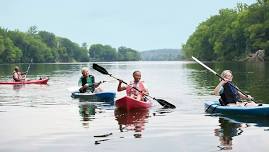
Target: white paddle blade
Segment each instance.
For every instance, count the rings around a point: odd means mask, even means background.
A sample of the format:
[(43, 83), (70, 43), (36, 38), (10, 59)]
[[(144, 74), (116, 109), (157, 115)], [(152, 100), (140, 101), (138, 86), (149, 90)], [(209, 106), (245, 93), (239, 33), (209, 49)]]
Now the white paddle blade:
[(196, 58), (192, 56), (193, 61), (194, 60), (201, 65), (216, 75), (217, 73), (213, 70), (200, 61)]

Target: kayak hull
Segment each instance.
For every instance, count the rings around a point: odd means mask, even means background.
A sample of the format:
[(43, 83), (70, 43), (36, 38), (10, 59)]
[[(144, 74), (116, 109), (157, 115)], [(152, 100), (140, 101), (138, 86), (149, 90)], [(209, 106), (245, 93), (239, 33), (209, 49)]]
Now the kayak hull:
[(13, 81), (7, 82), (0, 82), (0, 85), (11, 85), (26, 84), (47, 84), (47, 83), (49, 79), (50, 78), (46, 78), (39, 80), (35, 80), (21, 81), (17, 82)]
[(230, 115), (247, 116), (269, 116), (269, 104), (262, 104), (262, 106), (247, 107), (243, 106), (221, 106), (218, 101), (207, 101), (209, 102), (205, 102), (204, 107), (205, 105), (205, 111), (209, 113), (217, 113), (226, 115)]
[(115, 104), (117, 108), (129, 110), (136, 109), (146, 109), (152, 107), (152, 102), (149, 100), (145, 102), (146, 101), (142, 101), (136, 100), (130, 97), (126, 96), (125, 96), (121, 98), (117, 100), (116, 100)]
[(77, 91), (78, 92), (73, 92), (71, 95), (72, 98), (76, 98), (83, 99), (82, 101), (100, 102), (114, 102), (114, 100), (116, 93), (114, 92), (103, 92), (95, 93), (91, 93), (85, 92), (87, 93), (81, 93)]

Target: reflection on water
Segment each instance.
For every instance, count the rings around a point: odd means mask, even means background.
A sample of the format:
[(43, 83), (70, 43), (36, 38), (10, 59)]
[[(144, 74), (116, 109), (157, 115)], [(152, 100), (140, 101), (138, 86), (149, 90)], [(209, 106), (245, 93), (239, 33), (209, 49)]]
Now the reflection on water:
[[(126, 81), (132, 80), (132, 71), (141, 69), (143, 79), (147, 84), (152, 96), (163, 99), (177, 106), (176, 110), (164, 109), (156, 102), (150, 110), (134, 111), (118, 111), (114, 106), (103, 103), (94, 103), (71, 98), (68, 88), (77, 86), (77, 82), (81, 75), (80, 69), (85, 66), (90, 67), (90, 72), (95, 76), (96, 81), (115, 80), (91, 68), (92, 63), (61, 64), (32, 64), (29, 73), (29, 78), (34, 78), (38, 75), (50, 75), (49, 85), (30, 85), (14, 86), (0, 85), (0, 151), (72, 151), (90, 151), (101, 152), (120, 151), (139, 152), (150, 151), (156, 152), (171, 151), (216, 151), (223, 147), (237, 151), (268, 151), (268, 135), (269, 121), (261, 119), (235, 118), (230, 118), (226, 120), (222, 118), (204, 116), (203, 104), (205, 100), (216, 100), (218, 97), (209, 94), (218, 83), (218, 78), (199, 65), (193, 62), (103, 62), (99, 64), (116, 77)], [(268, 76), (269, 72), (268, 63), (261, 65), (238, 63), (205, 63), (219, 73), (224, 69), (232, 69), (235, 76), (235, 83), (243, 90), (248, 92), (263, 103), (269, 102), (268, 90), (269, 82)], [(1, 81), (11, 80), (11, 73), (15, 65), (0, 65), (0, 77)], [(101, 87), (106, 91), (116, 92), (118, 81), (108, 83), (103, 83)], [(116, 99), (124, 96), (126, 92), (117, 92)], [(248, 145), (250, 139), (258, 140), (257, 144)], [(21, 69), (27, 69), (28, 64), (21, 64)], [(245, 123), (249, 126), (246, 130), (241, 124)], [(240, 135), (240, 141), (233, 137)], [(212, 128), (216, 128), (214, 132)]]
[(142, 137), (142, 133), (144, 129), (145, 125), (146, 122), (147, 124), (147, 120), (149, 116), (149, 110), (147, 109), (136, 109), (129, 111), (128, 111), (121, 109), (115, 109), (114, 113), (115, 117), (116, 120), (118, 121), (119, 129), (121, 132), (130, 131), (134, 131), (134, 134), (133, 134), (135, 138), (140, 138)]
[(96, 115), (96, 110), (97, 106), (93, 104), (80, 104), (79, 107), (79, 113), (82, 118), (82, 124), (85, 128), (89, 128), (89, 121), (92, 121), (94, 118), (95, 113)]
[(166, 116), (167, 113), (170, 113), (174, 111), (174, 109), (165, 108), (161, 107), (163, 108), (156, 109), (154, 113), (153, 112), (153, 116)]
[(226, 116), (222, 118), (224, 118), (231, 121), (231, 122), (244, 123), (248, 124), (250, 126), (268, 127), (269, 127), (269, 118), (267, 117), (256, 117), (248, 116), (232, 115), (227, 116), (229, 115)]
[(215, 136), (217, 136), (219, 137), (220, 145), (218, 146), (216, 146), (220, 148), (220, 150), (231, 150), (232, 148), (232, 141), (234, 136), (238, 136), (242, 134), (243, 132), (243, 128), (245, 128), (249, 126), (245, 123), (233, 122), (231, 120), (221, 117), (219, 118), (220, 128), (216, 128), (214, 131)]
[(95, 115), (99, 113), (103, 113), (105, 110), (109, 110), (109, 109), (113, 108), (114, 103), (98, 102), (85, 101), (85, 99), (81, 100), (79, 100), (79, 113), (81, 117), (82, 124), (84, 128), (89, 128), (90, 122), (94, 120), (96, 117)]
[[(233, 140), (235, 136), (243, 135), (244, 129), (248, 127), (256, 126), (261, 127), (269, 127), (269, 118), (252, 117), (238, 116), (234, 116), (230, 115), (232, 116), (224, 116), (226, 117), (220, 116), (219, 119), (219, 124), (220, 128), (218, 128), (214, 129), (214, 135), (219, 137), (219, 139), (220, 145), (216, 146), (221, 150), (232, 150), (233, 148)], [(264, 131), (268, 131), (268, 129), (263, 129)]]
[(13, 85), (13, 90), (19, 91), (21, 88), (25, 86), (26, 85), (20, 84), (15, 84), (17, 85)]

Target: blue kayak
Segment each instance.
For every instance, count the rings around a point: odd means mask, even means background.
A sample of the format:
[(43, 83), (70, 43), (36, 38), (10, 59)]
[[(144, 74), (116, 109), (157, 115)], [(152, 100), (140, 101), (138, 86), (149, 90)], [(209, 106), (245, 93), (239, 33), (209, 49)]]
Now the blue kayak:
[(269, 116), (269, 104), (262, 104), (262, 106), (249, 107), (245, 106), (221, 106), (218, 101), (208, 101), (204, 103), (205, 107), (205, 111), (209, 113), (216, 113), (228, 115), (232, 115), (249, 116)]
[(116, 93), (114, 92), (104, 92), (92, 93), (88, 92), (84, 93), (77, 92), (73, 92), (71, 95), (72, 98), (77, 98), (85, 100), (83, 101), (98, 102), (114, 102), (114, 100)]

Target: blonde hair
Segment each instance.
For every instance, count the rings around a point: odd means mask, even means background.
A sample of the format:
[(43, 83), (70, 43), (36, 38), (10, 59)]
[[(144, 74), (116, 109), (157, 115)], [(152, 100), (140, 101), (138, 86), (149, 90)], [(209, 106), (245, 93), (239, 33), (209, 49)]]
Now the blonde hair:
[(86, 67), (84, 67), (81, 69), (81, 73), (83, 73), (84, 71), (88, 71), (90, 70)]
[(232, 71), (230, 70), (225, 70), (221, 73), (221, 77), (225, 77), (228, 73), (231, 73), (232, 75)]

